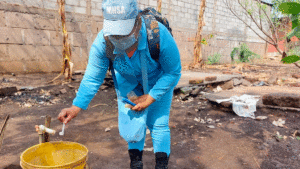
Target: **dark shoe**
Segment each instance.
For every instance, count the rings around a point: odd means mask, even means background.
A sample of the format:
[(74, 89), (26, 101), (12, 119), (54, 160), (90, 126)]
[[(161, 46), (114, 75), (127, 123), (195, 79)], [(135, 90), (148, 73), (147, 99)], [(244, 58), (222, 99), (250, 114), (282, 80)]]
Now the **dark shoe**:
[(155, 169), (168, 169), (168, 165), (169, 157), (166, 153), (162, 152), (158, 152), (154, 154), (156, 155), (155, 156), (156, 164)]
[(131, 162), (130, 165), (130, 169), (143, 169), (142, 157), (143, 151), (139, 151), (138, 149), (132, 149), (128, 150)]

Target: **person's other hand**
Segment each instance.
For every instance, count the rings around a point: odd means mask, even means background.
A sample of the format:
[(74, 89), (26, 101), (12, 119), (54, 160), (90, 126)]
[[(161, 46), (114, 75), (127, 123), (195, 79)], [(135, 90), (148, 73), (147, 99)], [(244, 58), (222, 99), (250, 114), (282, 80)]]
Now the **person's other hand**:
[(153, 98), (149, 95), (143, 95), (141, 96), (140, 96), (135, 99), (131, 100), (133, 103), (137, 104), (136, 106), (132, 107), (131, 106), (131, 110), (136, 111), (142, 111), (146, 109), (148, 107), (154, 102), (155, 102), (155, 99)]
[(73, 105), (72, 107), (63, 109), (58, 116), (58, 120), (61, 122), (66, 124), (71, 121), (71, 119), (75, 118), (80, 111), (82, 109), (78, 107)]

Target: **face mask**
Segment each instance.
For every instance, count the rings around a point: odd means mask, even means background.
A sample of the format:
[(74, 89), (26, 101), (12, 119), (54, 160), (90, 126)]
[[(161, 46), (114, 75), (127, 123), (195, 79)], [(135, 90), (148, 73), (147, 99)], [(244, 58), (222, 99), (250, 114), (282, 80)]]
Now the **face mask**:
[(133, 32), (133, 34), (127, 37), (122, 38), (118, 39), (117, 39), (112, 36), (108, 36), (109, 39), (114, 46), (120, 50), (125, 50), (132, 46), (132, 45), (136, 43), (140, 35), (140, 33), (137, 38), (135, 38), (135, 34)]

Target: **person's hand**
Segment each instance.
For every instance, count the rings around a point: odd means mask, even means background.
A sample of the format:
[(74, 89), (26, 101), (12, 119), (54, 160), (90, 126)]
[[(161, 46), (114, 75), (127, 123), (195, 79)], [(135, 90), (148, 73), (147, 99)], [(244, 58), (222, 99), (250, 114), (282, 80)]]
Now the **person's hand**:
[(58, 120), (61, 122), (66, 124), (71, 121), (71, 119), (75, 118), (80, 111), (82, 109), (76, 106), (71, 106), (73, 107), (63, 109), (58, 116)]
[(138, 97), (130, 100), (132, 101), (132, 102), (136, 104), (136, 106), (132, 107), (131, 106), (131, 110), (136, 111), (142, 111), (146, 109), (148, 107), (154, 102), (155, 102), (155, 99), (153, 98), (149, 95), (143, 95)]

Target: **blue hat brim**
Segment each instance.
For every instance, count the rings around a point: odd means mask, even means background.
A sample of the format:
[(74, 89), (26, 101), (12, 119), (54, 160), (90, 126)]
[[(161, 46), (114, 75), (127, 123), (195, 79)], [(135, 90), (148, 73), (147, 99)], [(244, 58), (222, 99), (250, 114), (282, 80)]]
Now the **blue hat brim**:
[(134, 19), (120, 20), (115, 21), (109, 20), (104, 19), (103, 30), (103, 32), (104, 36), (113, 35), (129, 35), (132, 30), (134, 26), (135, 22), (135, 17)]

